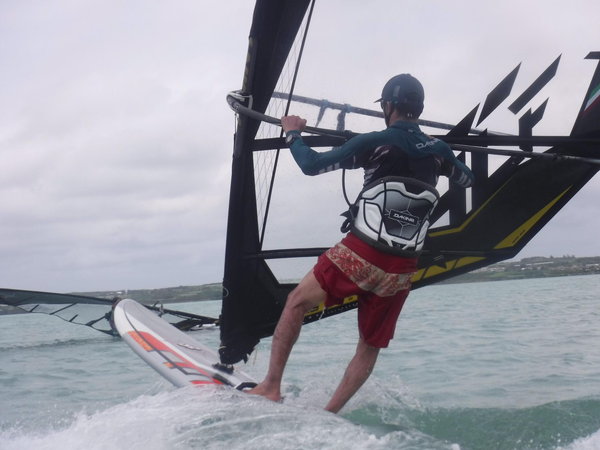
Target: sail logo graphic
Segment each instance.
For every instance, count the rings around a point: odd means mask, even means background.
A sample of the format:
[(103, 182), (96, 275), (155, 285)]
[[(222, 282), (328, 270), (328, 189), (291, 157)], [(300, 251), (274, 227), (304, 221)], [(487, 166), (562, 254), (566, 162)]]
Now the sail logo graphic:
[(598, 85), (591, 93), (589, 98), (586, 103), (584, 107), (583, 114), (587, 113), (588, 111), (592, 109), (592, 106), (594, 106), (600, 103), (600, 85)]
[(402, 225), (419, 226), (420, 222), (419, 217), (412, 214), (408, 211), (400, 211), (392, 209), (388, 209), (390, 210), (386, 210), (386, 216), (391, 219), (396, 221)]

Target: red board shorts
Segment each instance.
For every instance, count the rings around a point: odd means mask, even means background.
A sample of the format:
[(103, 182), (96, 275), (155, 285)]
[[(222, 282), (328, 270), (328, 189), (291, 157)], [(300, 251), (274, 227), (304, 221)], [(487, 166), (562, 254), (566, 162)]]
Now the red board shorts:
[(313, 270), (315, 276), (321, 287), (327, 294), (326, 307), (334, 306), (342, 303), (343, 299), (353, 295), (358, 295), (358, 326), (361, 337), (368, 345), (379, 348), (386, 348), (393, 337), (398, 317), (410, 290), (412, 276), (416, 270), (417, 258), (405, 258), (384, 253), (373, 248), (350, 233), (340, 242), (320, 256)]

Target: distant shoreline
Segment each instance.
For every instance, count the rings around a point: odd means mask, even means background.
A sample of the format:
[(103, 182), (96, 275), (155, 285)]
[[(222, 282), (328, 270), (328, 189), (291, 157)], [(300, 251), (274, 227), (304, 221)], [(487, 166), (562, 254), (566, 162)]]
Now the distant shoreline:
[(600, 274), (600, 257), (578, 257), (567, 255), (560, 257), (531, 257), (516, 261), (500, 262), (453, 278), (442, 282), (448, 284), (527, 279)]
[[(519, 261), (500, 262), (441, 282), (436, 284), (453, 284), (527, 279), (600, 274), (600, 257), (576, 257), (567, 255), (560, 257), (535, 257), (525, 258)], [(145, 304), (163, 303), (164, 304), (220, 300), (222, 296), (222, 283), (209, 283), (203, 285), (171, 287), (167, 288), (133, 290), (109, 291), (77, 292), (73, 294), (102, 298), (131, 298)], [(21, 312), (21, 310), (7, 306), (0, 305), (0, 314), (8, 314)]]
[[(437, 284), (452, 284), (527, 279), (596, 274), (600, 274), (600, 257), (577, 257), (567, 255), (560, 257), (530, 257), (515, 261), (501, 262), (450, 279)], [(145, 303), (153, 303), (157, 301), (164, 303), (172, 303), (213, 300), (221, 300), (222, 287), (220, 282), (194, 286), (181, 286), (177, 287), (146, 290), (137, 290), (106, 292), (88, 292), (79, 294), (107, 298), (126, 296)]]

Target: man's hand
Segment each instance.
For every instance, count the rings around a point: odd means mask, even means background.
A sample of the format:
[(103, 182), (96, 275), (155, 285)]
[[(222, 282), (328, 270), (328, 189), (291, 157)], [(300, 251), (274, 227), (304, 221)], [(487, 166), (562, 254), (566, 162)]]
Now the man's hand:
[(297, 131), (301, 132), (305, 130), (306, 124), (306, 120), (301, 118), (297, 116), (283, 116), (281, 120), (282, 127), (285, 132), (292, 131)]

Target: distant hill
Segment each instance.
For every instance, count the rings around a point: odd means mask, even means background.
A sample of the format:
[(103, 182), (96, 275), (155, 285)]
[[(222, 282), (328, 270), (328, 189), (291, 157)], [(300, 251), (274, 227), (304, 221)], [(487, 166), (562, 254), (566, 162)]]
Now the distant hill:
[(222, 298), (222, 289), (221, 282), (194, 286), (183, 286), (153, 289), (111, 291), (81, 292), (77, 294), (103, 298), (112, 298), (117, 297), (126, 298), (130, 298), (143, 303), (152, 304), (156, 302), (171, 303), (212, 300), (217, 300)]
[(525, 258), (519, 261), (509, 261), (497, 263), (454, 278), (444, 283), (458, 283), (492, 281), (523, 279), (594, 274), (600, 274), (600, 257), (577, 257), (569, 255), (558, 257), (533, 257)]

